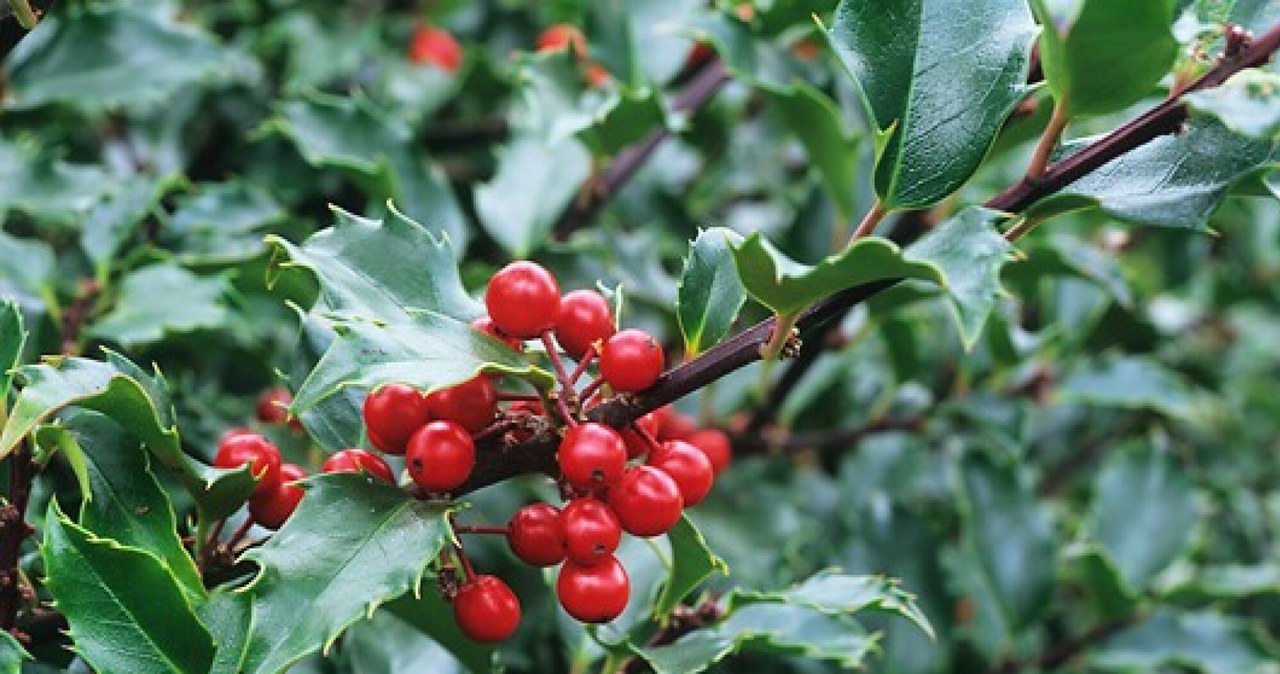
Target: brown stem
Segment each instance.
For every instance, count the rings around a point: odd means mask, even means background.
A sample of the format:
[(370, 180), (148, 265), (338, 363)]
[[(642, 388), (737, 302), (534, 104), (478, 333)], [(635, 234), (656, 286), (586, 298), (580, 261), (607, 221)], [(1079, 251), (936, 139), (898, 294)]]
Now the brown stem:
[(849, 241), (849, 246), (861, 239), (872, 235), (887, 213), (881, 202), (877, 200), (858, 226), (852, 235)]
[(597, 355), (597, 349), (593, 343), (583, 355), (577, 364), (574, 370), (569, 377), (570, 384), (575, 385), (585, 373), (590, 365), (595, 359)]
[(32, 483), (35, 473), (35, 465), (30, 456), (27, 446), (27, 440), (22, 440), (9, 457), (10, 480), (7, 502), (0, 511), (0, 629), (11, 630), (16, 626), (17, 614), (21, 602), (19, 563), (22, 544), (32, 532), (25, 518)]
[(505, 535), (509, 532), (508, 527), (504, 526), (461, 525), (456, 525), (454, 528), (455, 533), (462, 534), (493, 535)]
[(63, 315), (61, 338), (61, 351), (63, 355), (77, 355), (80, 351), (81, 332), (91, 310), (91, 304), (101, 290), (101, 284), (95, 279), (89, 278), (81, 282), (74, 302)]
[(857, 427), (827, 431), (791, 434), (782, 437), (772, 438), (766, 433), (738, 434), (733, 437), (732, 442), (735, 456), (741, 456), (782, 453), (807, 449), (819, 450), (830, 449), (844, 449), (855, 445), (867, 436), (897, 431), (918, 432), (922, 430), (926, 419), (922, 414), (910, 417), (878, 419)]
[(1053, 110), (1052, 115), (1037, 145), (1026, 174), (1026, 179), (1034, 181), (1042, 177), (1047, 169), (1053, 152), (1057, 147), (1069, 120), (1066, 103), (1062, 101), (1056, 101)]
[(1024, 670), (1033, 671), (1052, 671), (1070, 662), (1090, 647), (1108, 638), (1143, 619), (1141, 613), (1099, 623), (1079, 635), (1067, 639), (1051, 646), (1037, 656), (1025, 661), (1006, 659), (998, 663), (989, 670), (989, 674), (1016, 674)]

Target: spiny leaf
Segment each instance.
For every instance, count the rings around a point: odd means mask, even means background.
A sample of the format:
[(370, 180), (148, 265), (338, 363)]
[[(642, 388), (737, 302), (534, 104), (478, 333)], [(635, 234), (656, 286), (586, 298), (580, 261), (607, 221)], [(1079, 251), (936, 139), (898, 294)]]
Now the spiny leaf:
[(181, 260), (200, 263), (238, 261), (257, 256), (263, 251), (263, 233), (266, 228), (284, 219), (288, 215), (281, 204), (265, 191), (242, 181), (225, 182), (201, 185), (199, 192), (179, 199), (172, 217), (161, 234), (173, 245)]
[(90, 334), (126, 345), (150, 344), (172, 335), (222, 328), (230, 317), (223, 299), (230, 290), (229, 278), (224, 275), (200, 277), (174, 263), (162, 262), (133, 271), (122, 280), (114, 308), (91, 326)]
[(1246, 137), (1262, 140), (1268, 140), (1280, 135), (1280, 74), (1256, 68), (1243, 70), (1233, 76), (1221, 86), (1188, 94), (1184, 99), (1193, 113), (1217, 118), (1230, 130)]
[(0, 636), (0, 674), (20, 674), (23, 662), (34, 659), (9, 631), (4, 631)]
[(667, 534), (671, 549), (671, 571), (653, 608), (653, 613), (660, 621), (664, 621), (674, 608), (695, 588), (716, 571), (728, 575), (728, 566), (711, 551), (703, 535), (687, 517), (682, 517)]
[(685, 261), (677, 292), (677, 317), (685, 343), (686, 354), (690, 357), (697, 356), (705, 347), (716, 344), (727, 334), (746, 299), (746, 292), (735, 266), (731, 245), (741, 243), (741, 237), (731, 230), (720, 228), (702, 230), (692, 243)]
[(20, 309), (16, 301), (8, 298), (0, 299), (0, 417), (7, 417), (8, 407), (8, 396), (12, 382), (14, 369), (21, 363), (27, 334)]

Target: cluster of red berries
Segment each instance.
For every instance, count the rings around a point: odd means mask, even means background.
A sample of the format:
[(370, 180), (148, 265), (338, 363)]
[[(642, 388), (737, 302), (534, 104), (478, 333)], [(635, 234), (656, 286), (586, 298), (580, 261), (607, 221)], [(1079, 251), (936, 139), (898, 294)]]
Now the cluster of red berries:
[[(455, 73), (461, 67), (463, 52), (457, 40), (447, 31), (435, 26), (420, 24), (413, 30), (408, 49), (408, 60), (415, 65), (433, 65), (449, 73)], [(569, 24), (556, 24), (544, 30), (536, 40), (535, 47), (538, 54), (572, 49), (582, 64), (583, 74), (590, 86), (596, 88), (604, 87), (612, 79), (609, 71), (600, 64), (587, 59), (587, 43), (584, 34), (577, 28)]]

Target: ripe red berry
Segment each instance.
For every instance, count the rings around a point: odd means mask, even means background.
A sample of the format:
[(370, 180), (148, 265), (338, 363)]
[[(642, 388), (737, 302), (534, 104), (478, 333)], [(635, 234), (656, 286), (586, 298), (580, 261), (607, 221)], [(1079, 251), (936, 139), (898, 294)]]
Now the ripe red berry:
[(491, 318), (485, 316), (475, 319), (471, 324), (472, 327), (504, 343), (514, 351), (518, 352), (522, 352), (524, 348), (524, 342), (520, 339), (506, 335), (498, 331)]
[(281, 482), (281, 456), (277, 447), (263, 436), (252, 432), (227, 436), (220, 442), (213, 464), (219, 468), (236, 469), (246, 464), (251, 464), (251, 473), (259, 480), (254, 492), (256, 494), (271, 493)]
[(717, 429), (705, 429), (696, 432), (688, 437), (687, 442), (702, 450), (710, 461), (715, 474), (718, 475), (728, 468), (732, 459), (732, 448), (730, 439), (726, 433)]
[(273, 388), (262, 392), (257, 398), (255, 410), (257, 419), (263, 423), (273, 425), (282, 425), (290, 421), (287, 407), (292, 403), (292, 397), (288, 390), (281, 388)]
[(508, 639), (516, 630), (520, 622), (521, 612), (519, 601), (508, 585), (500, 579), (491, 575), (477, 575), (461, 587), (453, 601), (454, 617), (460, 629), (468, 638), (481, 643), (497, 643)]
[(612, 79), (612, 75), (608, 69), (599, 63), (592, 62), (586, 65), (585, 70), (585, 75), (588, 86), (594, 89), (599, 89), (607, 86)]
[(494, 275), (486, 291), (485, 302), (489, 315), (497, 329), (508, 335), (524, 339), (533, 338), (554, 327), (560, 299), (560, 289), (553, 275), (542, 266), (532, 262), (522, 261), (509, 264)]
[(548, 567), (562, 562), (566, 555), (566, 550), (560, 510), (547, 503), (536, 503), (524, 507), (517, 511), (510, 521), (508, 527), (507, 539), (512, 552), (521, 560), (527, 564), (538, 567)]
[(563, 476), (572, 486), (582, 489), (596, 489), (616, 483), (622, 476), (627, 460), (626, 448), (619, 434), (608, 426), (592, 422), (586, 422), (570, 428), (562, 440), (557, 457)]
[(471, 438), (463, 427), (453, 422), (445, 421), (434, 421), (427, 424), (414, 434), (409, 441), (406, 456), (406, 461), (411, 478), (420, 487), (430, 493), (448, 492), (462, 485), (470, 475), (475, 463), (475, 449)]
[(605, 342), (600, 358), (600, 373), (611, 387), (620, 392), (632, 392), (644, 390), (653, 385), (662, 373), (664, 362), (664, 356), (660, 345), (648, 334), (640, 330), (630, 329), (618, 332)]
[(370, 442), (380, 450), (388, 454), (403, 455), (410, 437), (431, 419), (425, 399), (417, 390), (405, 385), (392, 383), (384, 386), (368, 394), (363, 405), (363, 418)]
[(676, 483), (680, 490), (683, 507), (692, 507), (701, 501), (711, 489), (714, 479), (714, 469), (706, 454), (701, 450), (688, 442), (676, 440), (663, 443), (662, 447), (648, 458), (648, 464), (668, 474)]
[(367, 451), (360, 449), (344, 449), (330, 456), (322, 465), (322, 472), (327, 473), (349, 472), (354, 473), (367, 473), (392, 484), (396, 482), (393, 472), (386, 462), (381, 458)]
[(672, 405), (668, 404), (654, 412), (658, 422), (657, 440), (688, 440), (698, 429), (696, 422), (690, 417), (677, 411)]
[(487, 376), (478, 376), (466, 382), (431, 393), (426, 398), (427, 409), (432, 419), (456, 422), (471, 433), (478, 432), (492, 423), (497, 410), (497, 395), (492, 381)]
[(605, 623), (617, 618), (625, 609), (629, 600), (630, 584), (626, 570), (616, 557), (610, 555), (594, 565), (586, 566), (569, 561), (562, 566), (556, 584), (557, 596), (563, 608), (574, 618), (585, 623)]
[(587, 51), (587, 43), (584, 34), (576, 27), (569, 24), (558, 24), (545, 29), (538, 38), (536, 44), (536, 50), (540, 53), (558, 51), (572, 48), (578, 58), (585, 58)]
[(593, 565), (612, 555), (616, 550), (620, 542), (622, 533), (621, 526), (615, 514), (605, 503), (594, 498), (586, 497), (571, 500), (565, 507), (561, 515), (563, 533), (568, 559), (573, 563), (581, 565)]
[(462, 48), (452, 35), (443, 29), (427, 26), (418, 26), (411, 36), (408, 58), (415, 65), (433, 64), (447, 72), (452, 73), (458, 70), (462, 61)]
[(642, 436), (641, 430), (647, 433), (650, 438), (657, 438), (659, 424), (654, 412), (642, 416), (634, 421), (632, 426), (620, 431), (628, 452), (628, 458), (635, 458), (648, 454), (651, 448), (649, 441)]
[(575, 290), (564, 295), (560, 302), (555, 324), (555, 338), (560, 345), (572, 358), (581, 358), (595, 342), (605, 340), (615, 333), (616, 329), (610, 307), (606, 299), (599, 293), (588, 290)]
[(628, 469), (619, 483), (609, 489), (608, 502), (616, 514), (623, 529), (633, 535), (640, 537), (651, 537), (665, 533), (680, 519), (683, 505), (679, 486), (668, 474), (652, 466), (642, 465)]
[(267, 492), (254, 494), (249, 501), (249, 513), (254, 522), (264, 527), (274, 530), (279, 529), (294, 512), (305, 494), (305, 490), (291, 483), (308, 477), (305, 470), (298, 465), (285, 463), (280, 467), (281, 481)]

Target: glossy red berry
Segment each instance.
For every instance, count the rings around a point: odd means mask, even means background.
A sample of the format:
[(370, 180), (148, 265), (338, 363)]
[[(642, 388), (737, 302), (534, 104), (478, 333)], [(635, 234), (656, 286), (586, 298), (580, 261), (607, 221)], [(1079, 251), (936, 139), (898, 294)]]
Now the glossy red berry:
[(406, 462), (411, 477), (418, 486), (430, 493), (448, 492), (462, 485), (470, 475), (475, 463), (475, 449), (471, 438), (463, 427), (451, 421), (433, 421), (423, 427), (413, 435), (409, 442), (406, 455)]
[(497, 409), (497, 394), (492, 382), (487, 376), (477, 376), (467, 382), (431, 393), (426, 397), (427, 409), (432, 419), (456, 422), (472, 434), (488, 426), (493, 422)]
[(726, 433), (717, 429), (705, 429), (696, 432), (689, 436), (687, 441), (704, 452), (711, 463), (714, 473), (718, 475), (728, 468), (732, 460), (732, 447), (730, 439)]
[(521, 339), (506, 335), (498, 331), (491, 318), (486, 316), (475, 319), (471, 324), (472, 327), (502, 342), (516, 352), (522, 352), (524, 348), (524, 343)]
[(690, 417), (677, 411), (671, 404), (658, 409), (654, 413), (658, 421), (657, 439), (662, 440), (688, 440), (698, 429), (696, 422)]
[(610, 555), (596, 564), (587, 566), (568, 561), (561, 567), (556, 586), (557, 596), (563, 608), (574, 618), (585, 623), (605, 623), (617, 618), (625, 609), (629, 600), (630, 584), (626, 570), (616, 557)]
[(378, 449), (388, 454), (403, 455), (410, 437), (431, 419), (425, 399), (417, 390), (405, 385), (392, 383), (384, 386), (368, 394), (363, 405), (363, 418), (370, 442)]
[(462, 48), (453, 36), (443, 29), (427, 26), (418, 26), (411, 36), (408, 58), (415, 65), (433, 64), (447, 72), (452, 73), (458, 70), (462, 61)]
[(538, 567), (548, 567), (562, 562), (566, 555), (566, 548), (560, 510), (548, 503), (536, 503), (524, 507), (517, 511), (508, 524), (507, 541), (514, 555), (527, 564)]
[(227, 436), (220, 442), (214, 461), (216, 467), (228, 469), (236, 469), (251, 463), (251, 473), (260, 480), (255, 489), (254, 494), (264, 494), (272, 492), (281, 482), (281, 456), (277, 447), (260, 434), (250, 432)]
[(620, 523), (610, 507), (603, 502), (594, 498), (586, 497), (571, 500), (560, 514), (567, 555), (570, 562), (581, 565), (593, 565), (611, 556), (616, 551), (621, 539), (622, 532)]
[(555, 338), (560, 345), (572, 358), (581, 358), (595, 342), (606, 340), (617, 331), (610, 307), (606, 299), (599, 293), (588, 290), (575, 290), (564, 295), (560, 302), (555, 324)]
[(618, 332), (605, 342), (600, 357), (599, 365), (601, 374), (612, 388), (620, 392), (634, 392), (646, 389), (653, 385), (662, 373), (664, 362), (664, 357), (661, 347), (652, 336), (640, 330), (630, 329)]
[(266, 528), (274, 530), (279, 529), (297, 508), (306, 491), (292, 483), (307, 477), (305, 470), (298, 465), (285, 463), (280, 467), (281, 479), (269, 492), (255, 493), (249, 501), (249, 513), (254, 522)]
[(616, 483), (622, 476), (627, 460), (627, 452), (621, 437), (610, 427), (592, 422), (585, 422), (571, 428), (563, 437), (557, 456), (563, 476), (572, 486), (587, 490), (596, 489)]
[(474, 641), (485, 643), (497, 643), (508, 639), (516, 630), (520, 622), (521, 612), (519, 601), (508, 585), (500, 579), (491, 575), (477, 575), (461, 587), (453, 601), (454, 618), (463, 634)]
[(361, 449), (346, 449), (338, 452), (329, 457), (322, 465), (322, 473), (339, 473), (343, 472), (360, 473), (367, 473), (389, 483), (395, 484), (395, 477), (389, 465), (381, 457)]
[(658, 432), (658, 421), (653, 412), (642, 416), (634, 421), (632, 426), (620, 431), (628, 452), (628, 458), (636, 458), (648, 454), (651, 448), (650, 443), (640, 432), (646, 432), (650, 438), (657, 438)]
[(257, 399), (255, 409), (257, 419), (264, 424), (277, 425), (283, 425), (290, 422), (288, 411), (288, 407), (292, 402), (292, 397), (288, 390), (281, 388), (273, 388), (262, 392)]
[(486, 291), (485, 302), (489, 315), (497, 329), (505, 334), (524, 339), (533, 338), (554, 327), (560, 300), (560, 289), (553, 275), (542, 266), (531, 262), (521, 261), (509, 264), (494, 275)]
[(536, 50), (540, 53), (559, 51), (572, 48), (578, 58), (585, 58), (587, 51), (587, 43), (584, 34), (576, 27), (569, 24), (558, 24), (545, 29), (538, 38), (536, 44)]
[(660, 449), (649, 457), (648, 464), (668, 474), (676, 483), (680, 490), (683, 507), (692, 507), (701, 501), (711, 489), (714, 479), (714, 472), (712, 464), (704, 452), (688, 442), (676, 440), (663, 443)]
[(679, 486), (668, 474), (651, 466), (643, 465), (629, 468), (620, 481), (609, 490), (608, 503), (617, 516), (624, 531), (639, 537), (651, 537), (665, 533), (679, 520), (683, 506), (682, 498)]

